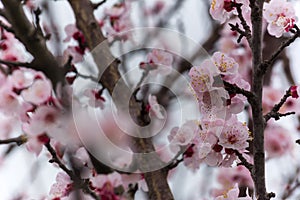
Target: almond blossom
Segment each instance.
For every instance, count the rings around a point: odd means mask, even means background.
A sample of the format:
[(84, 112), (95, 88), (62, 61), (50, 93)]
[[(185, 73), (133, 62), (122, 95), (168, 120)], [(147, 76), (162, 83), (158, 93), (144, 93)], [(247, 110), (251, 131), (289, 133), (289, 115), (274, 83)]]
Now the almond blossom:
[(101, 27), (103, 31), (107, 34), (108, 41), (111, 42), (114, 40), (118, 40), (125, 41), (130, 37), (126, 31), (130, 30), (133, 27), (132, 22), (130, 16), (130, 11), (131, 5), (130, 1), (125, 1), (122, 3), (117, 3), (112, 6), (113, 7), (107, 8), (105, 10), (105, 15), (103, 19), (101, 19)]
[(38, 105), (39, 105), (45, 102), (50, 99), (51, 94), (52, 90), (52, 85), (50, 81), (45, 79), (44, 80), (40, 79), (37, 79), (30, 87), (24, 90), (23, 90), (21, 94), (25, 101)]
[(220, 21), (220, 23), (224, 23), (231, 15), (232, 14), (236, 14), (236, 12), (235, 8), (237, 3), (241, 3), (243, 5), (242, 8), (244, 11), (248, 11), (249, 13), (249, 1), (247, 0), (212, 0), (211, 2), (210, 13), (213, 18), (214, 19)]
[(246, 187), (253, 188), (254, 186), (254, 184), (251, 175), (249, 171), (245, 166), (241, 165), (235, 167), (229, 168), (222, 167), (219, 171), (217, 177), (218, 182), (225, 188), (227, 187), (227, 188), (236, 184), (237, 182), (239, 187)]
[(89, 105), (95, 108), (101, 107), (99, 108), (103, 109), (104, 108), (104, 104), (105, 100), (101, 93), (102, 93), (102, 90), (89, 89), (85, 91), (85, 97), (86, 95), (89, 99), (88, 104), (89, 102)]
[(153, 49), (147, 56), (147, 62), (145, 63), (143, 63), (139, 66), (143, 69), (147, 69), (150, 70), (150, 74), (153, 75), (157, 75), (159, 74), (166, 75), (170, 74), (172, 70), (173, 58), (172, 54), (169, 53), (165, 51), (158, 49)]
[(214, 63), (219, 70), (221, 75), (228, 76), (232, 75), (236, 75), (238, 71), (239, 66), (238, 64), (233, 58), (229, 57), (223, 53), (219, 52), (215, 52), (212, 57)]
[(159, 105), (157, 101), (157, 97), (153, 95), (150, 94), (148, 98), (149, 108), (150, 116), (154, 116), (159, 119), (164, 119), (165, 117), (163, 111), (161, 107), (161, 105)]
[(224, 147), (239, 150), (245, 150), (248, 146), (249, 145), (247, 141), (249, 138), (249, 133), (246, 124), (242, 123), (238, 121), (236, 116), (234, 116), (227, 120), (223, 130), (219, 137), (219, 144)]
[(235, 186), (224, 191), (222, 195), (216, 197), (215, 200), (252, 200), (252, 198), (248, 195), (245, 197), (239, 197), (239, 189), (237, 184), (235, 184)]
[(0, 87), (0, 110), (4, 113), (8, 113), (13, 114), (12, 111), (14, 112), (18, 112), (19, 104), (20, 106), (17, 94), (13, 91), (13, 84), (12, 86), (11, 82), (7, 81), (5, 84)]
[(54, 107), (50, 106), (39, 106), (31, 115), (30, 120), (28, 124), (24, 124), (24, 126), (28, 132), (29, 133), (33, 135), (37, 135), (43, 133), (48, 133), (55, 132), (57, 128), (58, 128), (60, 123), (64, 123), (60, 120), (61, 112), (60, 114), (61, 111)]
[(276, 158), (287, 154), (291, 152), (293, 146), (293, 142), (288, 130), (280, 126), (272, 124), (270, 124), (266, 127), (265, 132), (265, 149), (267, 153), (268, 158)]
[(293, 28), (296, 20), (296, 17), (294, 7), (292, 3), (285, 0), (272, 0), (269, 2), (264, 4), (264, 18), (268, 23), (267, 29), (270, 35), (277, 37), (281, 37), (284, 32), (288, 32), (289, 30)]
[(73, 189), (73, 186), (72, 181), (68, 175), (64, 172), (59, 172), (56, 177), (56, 181), (52, 186), (49, 193), (50, 193), (50, 195), (53, 199), (65, 197), (69, 195)]
[(199, 134), (199, 127), (196, 121), (191, 120), (186, 122), (180, 127), (176, 127), (172, 129), (170, 135), (169, 134), (168, 139), (173, 147), (173, 145), (178, 146), (183, 146), (183, 147), (187, 145), (192, 141), (196, 134)]
[(205, 60), (202, 64), (201, 66), (193, 66), (189, 72), (189, 76), (191, 77), (191, 85), (197, 95), (198, 99), (199, 97), (203, 92), (212, 90), (214, 81), (213, 76), (214, 75), (211, 70), (210, 66), (214, 65), (209, 60)]

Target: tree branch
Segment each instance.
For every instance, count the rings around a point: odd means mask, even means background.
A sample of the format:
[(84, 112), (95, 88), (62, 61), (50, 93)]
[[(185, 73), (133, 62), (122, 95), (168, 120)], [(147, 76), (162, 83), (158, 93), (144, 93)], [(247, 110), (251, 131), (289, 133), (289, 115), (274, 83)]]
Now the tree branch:
[(284, 42), (281, 45), (272, 55), (269, 59), (263, 62), (261, 68), (262, 66), (262, 70), (264, 74), (271, 65), (272, 65), (277, 58), (284, 50), (287, 47), (291, 44), (299, 37), (300, 37), (300, 31), (296, 24), (295, 26), (294, 24), (294, 28), (296, 29), (296, 33), (295, 31), (294, 36), (288, 39)]
[(0, 58), (0, 63), (3, 64), (4, 64), (10, 67), (17, 67), (21, 66), (30, 68), (34, 68), (32, 63), (24, 62), (17, 62), (5, 60), (1, 60)]
[(8, 144), (15, 143), (19, 146), (27, 142), (27, 138), (26, 135), (20, 135), (20, 136), (13, 138), (8, 139), (0, 140), (0, 145), (4, 144)]
[(245, 96), (246, 98), (247, 96), (248, 101), (251, 102), (255, 101), (255, 96), (253, 92), (245, 90), (245, 89), (239, 87), (235, 84), (232, 84), (228, 82), (224, 81), (223, 82), (223, 83), (225, 87), (225, 89), (229, 92), (237, 94), (241, 94)]
[[(118, 70), (118, 62), (112, 55), (106, 39), (102, 34), (101, 30), (93, 14), (94, 9), (89, 0), (68, 0), (72, 8), (75, 15), (77, 27), (79, 28), (84, 35), (89, 49), (92, 50), (97, 47), (100, 43), (105, 42), (103, 47), (98, 54), (93, 57), (98, 67), (100, 74), (103, 72), (103, 74), (100, 78), (100, 82), (104, 87), (108, 89), (108, 91), (112, 96), (115, 84), (119, 81), (121, 86), (126, 91), (126, 82), (122, 78)], [(152, 200), (170, 200), (174, 199), (166, 179), (167, 177), (167, 171), (164, 169), (145, 173), (144, 176), (149, 189), (150, 197), (148, 197)], [(131, 113), (133, 118), (138, 124), (143, 126), (147, 124), (144, 120), (143, 112), (141, 112), (141, 107), (139, 103), (134, 98), (130, 98), (129, 104)], [(142, 138), (137, 138), (133, 146), (136, 147), (139, 152), (154, 152), (155, 150), (153, 146), (152, 141)], [(142, 159), (137, 161), (146, 165), (152, 162), (152, 160), (148, 160), (146, 161)], [(127, 98), (122, 96), (129, 95), (125, 93), (120, 94), (119, 101)], [(110, 63), (111, 60), (114, 60), (114, 63)], [(117, 101), (115, 105), (118, 105)], [(158, 160), (154, 160), (155, 163)], [(152, 159), (157, 158), (158, 156)]]
[(252, 91), (256, 97), (254, 102), (250, 102), (252, 110), (253, 126), (253, 151), (254, 165), (252, 171), (252, 176), (254, 183), (255, 187), (256, 197), (259, 200), (267, 200), (271, 199), (274, 195), (274, 193), (268, 194), (266, 190), (265, 177), (265, 158), (264, 137), (264, 133), (265, 123), (262, 110), (262, 98), (263, 80), (264, 74), (261, 69), (262, 59), (262, 43), (263, 39), (262, 34), (262, 14), (264, 1), (250, 0), (251, 13), (252, 31), (252, 42), (250, 46), (252, 51), (252, 65), (253, 69), (252, 82)]
[(54, 56), (48, 49), (46, 45), (46, 41), (44, 37), (41, 32), (39, 32), (27, 18), (25, 14), (20, 0), (1, 0), (4, 7), (8, 22), (10, 23), (13, 30), (17, 39), (19, 39), (23, 44), (28, 52), (34, 57), (35, 61), (34, 69), (42, 72), (51, 80), (54, 87), (55, 88), (58, 82), (64, 81), (64, 77), (65, 73), (63, 68), (59, 64), (56, 60)]
[(252, 173), (253, 165), (246, 160), (245, 158), (239, 151), (235, 150), (235, 153), (237, 157), (238, 157), (241, 162), (242, 163), (237, 164), (240, 165), (240, 164), (245, 166), (250, 172), (251, 173)]
[(266, 123), (269, 119), (274, 118), (276, 119), (274, 120), (278, 120), (281, 116), (291, 115), (289, 114), (295, 114), (295, 112), (287, 113), (283, 114), (279, 113), (278, 112), (283, 105), (286, 101), (288, 98), (289, 97), (291, 96), (291, 92), (290, 87), (277, 105), (276, 103), (275, 105), (271, 111), (264, 116), (265, 121)]
[(74, 183), (76, 188), (82, 189), (83, 192), (89, 195), (95, 199), (96, 200), (101, 200), (101, 199), (94, 191), (93, 192), (89, 186), (89, 180), (87, 179), (81, 179), (81, 177), (78, 177), (73, 171), (69, 169), (61, 162), (56, 153), (56, 152), (50, 144), (50, 142), (49, 142), (45, 144), (45, 146), (52, 157), (50, 161), (48, 162), (52, 163), (56, 163), (64, 172), (68, 174), (71, 179), (72, 179)]
[(243, 4), (239, 3), (236, 3), (235, 7), (236, 7), (238, 14), (238, 18), (239, 18), (244, 29), (244, 35), (246, 38), (250, 46), (251, 44), (251, 31), (249, 26), (243, 16), (242, 10), (241, 7)]
[(97, 3), (92, 3), (93, 10), (94, 8), (95, 10), (100, 6), (106, 2), (106, 0), (103, 0)]

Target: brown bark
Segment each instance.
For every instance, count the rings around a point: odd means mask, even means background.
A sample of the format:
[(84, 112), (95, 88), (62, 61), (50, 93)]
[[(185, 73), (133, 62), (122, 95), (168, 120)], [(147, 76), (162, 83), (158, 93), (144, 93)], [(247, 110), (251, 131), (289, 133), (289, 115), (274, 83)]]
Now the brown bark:
[[(98, 66), (100, 73), (104, 72), (100, 78), (100, 82), (109, 92), (112, 96), (115, 85), (119, 80), (126, 91), (127, 90), (125, 82), (122, 78), (118, 70), (118, 63), (113, 57), (110, 51), (108, 44), (105, 40), (106, 38), (102, 35), (101, 30), (93, 14), (93, 4), (91, 4), (89, 0), (68, 0), (72, 8), (76, 18), (76, 23), (78, 28), (84, 35), (89, 49), (92, 50), (98, 45), (104, 41), (104, 45), (100, 47), (102, 49), (97, 49), (98, 53), (94, 57), (95, 62)], [(149, 190), (149, 199), (158, 200), (170, 200), (174, 199), (168, 184), (167, 181), (167, 172), (163, 169), (159, 170), (145, 173), (144, 176), (148, 186)], [(131, 113), (134, 120), (136, 122), (143, 127), (147, 123), (144, 119), (140, 104), (136, 102), (134, 98), (130, 98), (129, 104)], [(155, 151), (151, 140), (146, 140), (142, 138), (135, 138), (135, 145), (137, 152), (150, 152)], [(145, 162), (145, 165), (151, 163), (151, 160), (138, 160), (138, 162)], [(119, 98), (120, 100), (128, 98), (120, 96)], [(128, 95), (124, 91), (121, 95)], [(111, 63), (110, 62), (111, 60), (115, 60)], [(152, 158), (157, 160), (157, 157)]]

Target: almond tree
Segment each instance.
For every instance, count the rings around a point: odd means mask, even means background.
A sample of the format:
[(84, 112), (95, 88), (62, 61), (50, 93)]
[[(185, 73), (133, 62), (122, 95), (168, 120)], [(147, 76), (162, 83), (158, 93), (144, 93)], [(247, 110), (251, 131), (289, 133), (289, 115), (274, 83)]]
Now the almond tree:
[[(298, 159), (289, 155), (298, 150), (299, 136), (290, 132), (290, 128), (297, 132), (294, 120), (288, 128), (277, 121), (283, 118), (290, 119), (299, 116), (298, 88), (291, 72), (290, 61), (291, 57), (286, 50), (300, 35), (293, 1), (281, 0), (260, 1), (252, 0), (215, 0), (202, 2), (212, 18), (208, 19), (213, 30), (203, 45), (197, 44), (176, 30), (184, 34), (184, 27), (190, 27), (176, 13), (188, 2), (182, 1), (168, 2), (159, 0), (151, 2), (129, 0), (119, 1), (110, 4), (104, 0), (97, 3), (89, 0), (69, 0), (62, 5), (60, 1), (1, 0), (0, 83), (0, 109), (3, 119), (0, 124), (2, 128), (0, 144), (7, 147), (0, 158), (4, 161), (14, 150), (28, 151), (36, 155), (46, 154), (51, 164), (58, 169), (56, 181), (40, 199), (140, 199), (167, 200), (176, 199), (179, 192), (170, 186), (173, 177), (183, 169), (199, 173), (200, 167), (211, 166), (217, 171), (216, 181), (221, 187), (207, 184), (210, 188), (205, 191), (203, 184), (192, 194), (188, 194), (186, 198), (245, 200), (255, 199), (262, 200), (295, 198), (299, 191), (299, 178), (300, 166), (293, 165), (294, 174), (289, 178), (285, 177), (283, 191), (270, 191), (266, 187), (266, 163), (270, 160), (276, 161), (281, 157), (287, 157), (295, 163)], [(274, 67), (280, 60), (288, 84), (285, 93), (274, 87)], [(63, 26), (51, 10), (57, 6), (72, 11), (75, 22)], [(32, 198), (22, 191), (16, 191), (16, 199)], [(169, 29), (172, 20), (176, 21), (173, 31)], [(246, 116), (247, 122), (242, 121), (242, 115)]]

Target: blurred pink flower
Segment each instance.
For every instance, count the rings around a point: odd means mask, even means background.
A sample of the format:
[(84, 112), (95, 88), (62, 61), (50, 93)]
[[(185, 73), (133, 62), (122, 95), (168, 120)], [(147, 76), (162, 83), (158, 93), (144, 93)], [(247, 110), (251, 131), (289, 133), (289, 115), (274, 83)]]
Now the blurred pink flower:
[(240, 192), (237, 184), (235, 184), (234, 187), (228, 188), (230, 189), (225, 189), (221, 195), (216, 197), (215, 200), (252, 200), (252, 199), (247, 193), (247, 196), (245, 197), (239, 197), (239, 192)]
[(21, 94), (25, 101), (38, 105), (39, 105), (45, 102), (50, 99), (52, 91), (52, 85), (50, 81), (45, 79), (37, 79), (30, 87), (24, 90), (23, 90)]
[(279, 157), (291, 152), (293, 146), (293, 142), (288, 130), (280, 126), (274, 125), (269, 123), (265, 130), (265, 149), (267, 153), (268, 158), (272, 158)]
[(164, 119), (165, 117), (160, 104), (158, 104), (156, 96), (150, 94), (148, 98), (149, 107), (150, 115), (150, 116), (154, 116), (159, 119)]

